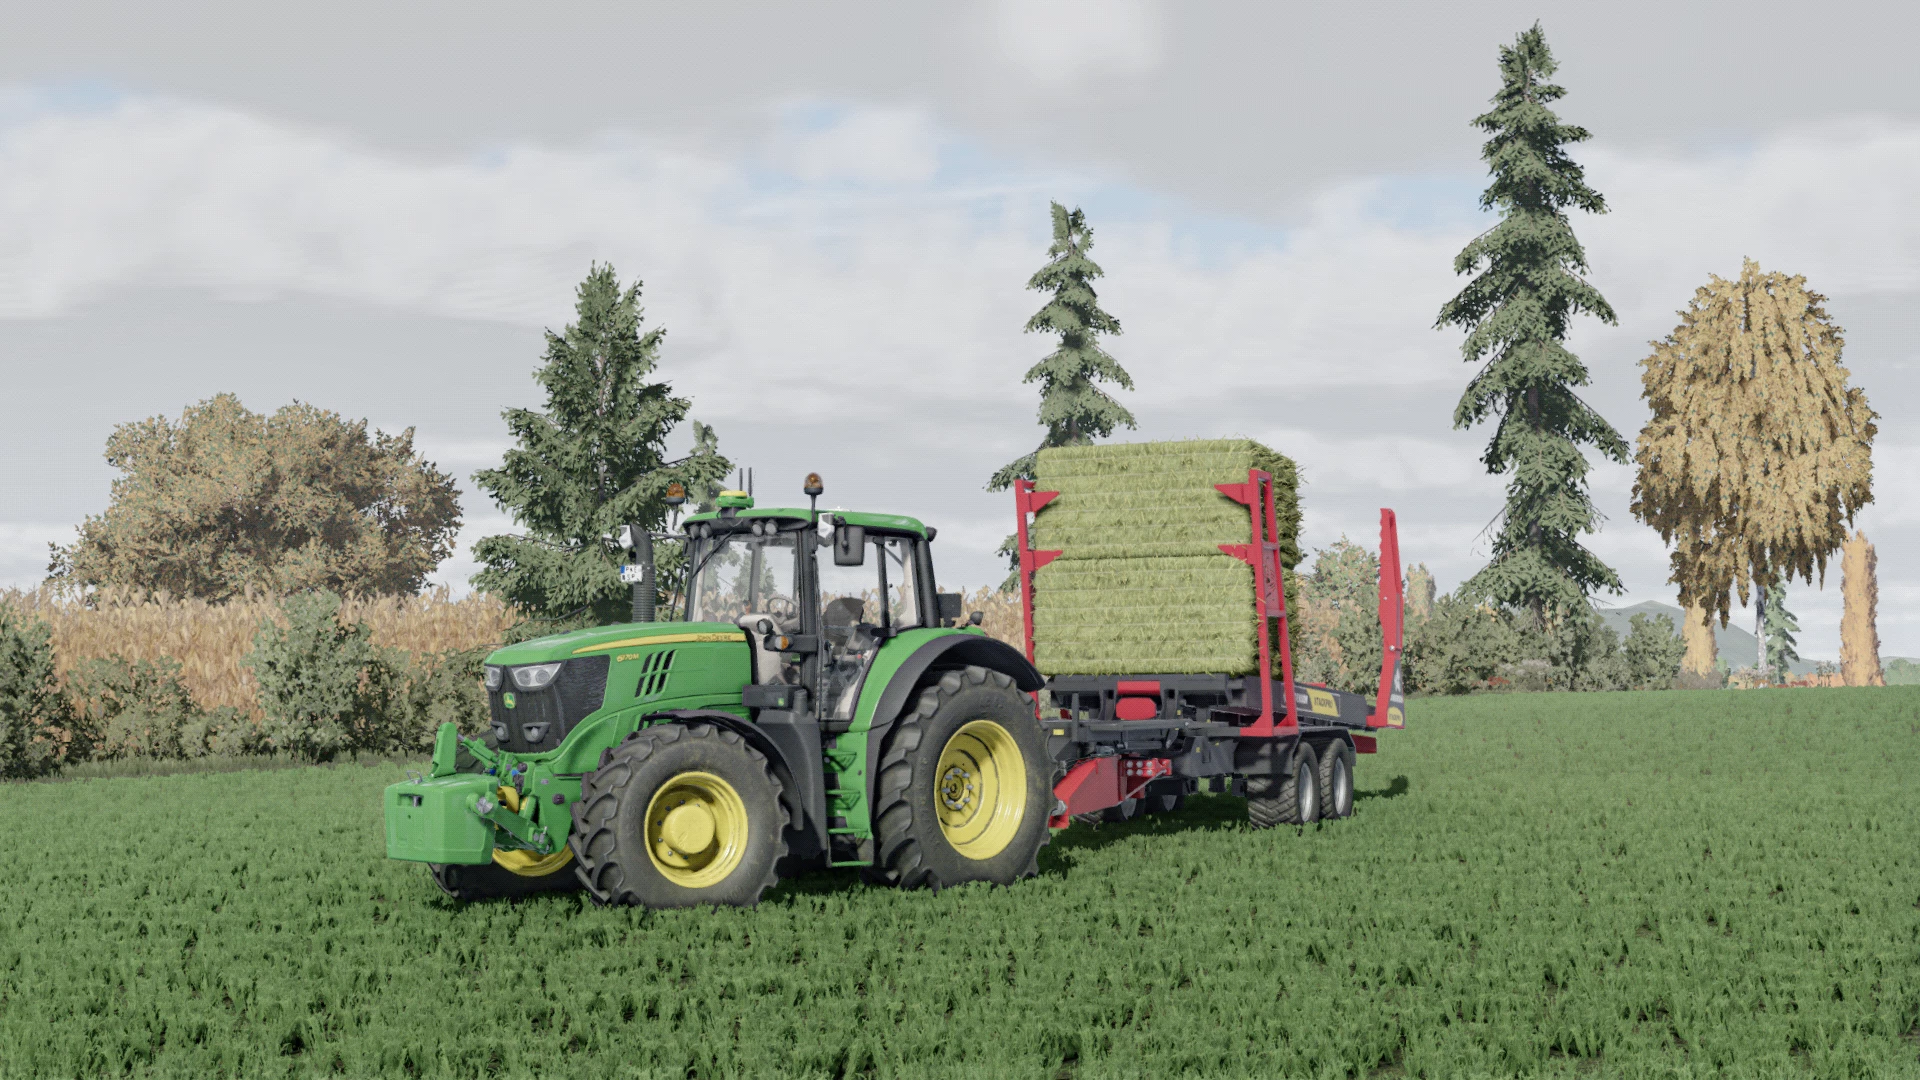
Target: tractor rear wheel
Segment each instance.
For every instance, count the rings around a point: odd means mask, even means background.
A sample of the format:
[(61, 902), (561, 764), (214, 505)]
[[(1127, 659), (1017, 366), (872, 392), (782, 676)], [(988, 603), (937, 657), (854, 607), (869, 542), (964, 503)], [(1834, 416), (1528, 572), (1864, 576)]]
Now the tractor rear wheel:
[(1320, 816), (1323, 820), (1342, 819), (1352, 814), (1354, 790), (1353, 782), (1354, 754), (1345, 741), (1335, 740), (1320, 750), (1319, 777), (1321, 808)]
[(571, 848), (576, 857), (579, 879), (597, 904), (671, 908), (703, 904), (752, 906), (776, 879), (776, 864), (787, 852), (784, 834), (789, 818), (781, 800), (782, 789), (764, 757), (735, 733), (712, 724), (662, 724), (636, 732), (603, 756), (600, 767), (583, 778), (581, 799), (575, 805)]
[(495, 851), (494, 862), (474, 865), (448, 864), (429, 864), (429, 870), (437, 886), (449, 897), (464, 902), (524, 896), (547, 892), (574, 891), (580, 887), (571, 850), (563, 848), (561, 852), (545, 858), (526, 851)]
[(1311, 746), (1300, 744), (1290, 768), (1277, 775), (1251, 776), (1247, 777), (1249, 819), (1254, 828), (1267, 828), (1279, 825), (1302, 825), (1312, 823), (1319, 817), (1320, 806), (1318, 761)]
[(922, 690), (913, 711), (897, 720), (883, 745), (875, 790), (875, 860), (868, 879), (884, 884), (937, 889), (972, 881), (1008, 884), (1037, 873), (1037, 850), (1049, 841), (1048, 815), (1052, 806), (1051, 770), (1032, 704), (1007, 675), (976, 666), (948, 672)]

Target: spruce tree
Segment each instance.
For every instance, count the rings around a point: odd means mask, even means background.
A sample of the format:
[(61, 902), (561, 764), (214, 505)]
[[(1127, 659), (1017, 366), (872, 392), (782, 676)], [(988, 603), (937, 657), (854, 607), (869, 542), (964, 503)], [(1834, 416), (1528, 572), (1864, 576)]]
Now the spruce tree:
[(1784, 681), (1790, 665), (1800, 659), (1794, 635), (1801, 629), (1794, 615), (1784, 604), (1786, 590), (1783, 584), (1775, 584), (1763, 588), (1761, 597), (1763, 608), (1762, 624), (1764, 648), (1764, 668), (1774, 678)]
[(1545, 81), (1557, 68), (1538, 23), (1499, 52), (1503, 87), (1474, 124), (1491, 135), (1481, 153), (1494, 179), (1479, 201), (1483, 209), (1500, 211), (1501, 221), (1464, 248), (1454, 262), (1455, 273), (1478, 273), (1440, 312), (1435, 326), (1455, 325), (1469, 330), (1461, 351), (1466, 362), (1482, 364), (1455, 408), (1454, 425), (1462, 430), (1492, 417), (1497, 426), (1482, 460), (1491, 474), (1511, 476), (1490, 562), (1462, 587), (1467, 594), (1534, 611), (1536, 618), (1584, 605), (1597, 588), (1620, 592), (1619, 577), (1576, 539), (1598, 528), (1585, 477), (1590, 467), (1580, 446), (1591, 444), (1610, 459), (1625, 463), (1628, 448), (1619, 434), (1574, 391), (1590, 382), (1587, 368), (1564, 345), (1573, 316), (1586, 312), (1612, 324), (1616, 317), (1604, 297), (1580, 275), (1588, 270), (1585, 253), (1570, 228), (1567, 207), (1604, 214), (1605, 202), (1562, 148), (1590, 137), (1584, 128), (1563, 124), (1549, 107), (1565, 90)]
[[(993, 473), (986, 490), (1005, 491), (1020, 479), (1033, 480), (1037, 449), (1086, 444), (1109, 435), (1117, 426), (1136, 427), (1132, 414), (1099, 387), (1102, 379), (1132, 390), (1130, 375), (1098, 344), (1100, 335), (1120, 335), (1120, 322), (1100, 308), (1092, 282), (1104, 271), (1086, 255), (1093, 243), (1093, 233), (1079, 207), (1069, 211), (1055, 201), (1051, 205), (1053, 237), (1046, 264), (1029, 279), (1027, 289), (1052, 293), (1050, 301), (1029, 319), (1023, 331), (1058, 333), (1059, 341), (1053, 352), (1029, 369), (1022, 382), (1042, 384), (1038, 421), (1047, 430), (1038, 448)], [(1005, 539), (998, 552), (1008, 558), (1010, 572), (1001, 589), (1013, 589), (1017, 583), (1017, 555), (1014, 535)]]
[(664, 328), (641, 331), (640, 282), (622, 289), (612, 266), (594, 265), (577, 290), (576, 321), (559, 334), (548, 331), (544, 363), (534, 376), (547, 392), (546, 410), (510, 409), (502, 413), (516, 441), (499, 468), (476, 472), (475, 480), (527, 533), (487, 537), (474, 547), (485, 568), (473, 578), (475, 585), (545, 620), (614, 623), (630, 617), (630, 588), (617, 576), (622, 557), (610, 538), (622, 524), (637, 523), (656, 529), (665, 521), (667, 486), (676, 481), (696, 495), (708, 493), (731, 470), (711, 429), (695, 420), (693, 454), (676, 462), (666, 462), (666, 438), (689, 412), (690, 401), (673, 395), (669, 383), (651, 381)]
[[(1025, 333), (1046, 332), (1060, 335), (1056, 349), (1027, 371), (1023, 381), (1042, 385), (1038, 421), (1047, 431), (1038, 448), (1084, 445), (1107, 436), (1118, 426), (1135, 427), (1135, 417), (1100, 387), (1102, 379), (1132, 390), (1130, 375), (1098, 344), (1101, 335), (1120, 335), (1120, 323), (1099, 307), (1092, 280), (1103, 276), (1103, 270), (1086, 255), (1093, 243), (1093, 233), (1080, 209), (1069, 211), (1056, 201), (1051, 206), (1053, 237), (1046, 264), (1031, 277), (1026, 288), (1053, 294), (1047, 303), (1026, 322)], [(1005, 491), (1018, 479), (1032, 479), (1036, 450), (996, 471), (987, 488), (991, 491)]]

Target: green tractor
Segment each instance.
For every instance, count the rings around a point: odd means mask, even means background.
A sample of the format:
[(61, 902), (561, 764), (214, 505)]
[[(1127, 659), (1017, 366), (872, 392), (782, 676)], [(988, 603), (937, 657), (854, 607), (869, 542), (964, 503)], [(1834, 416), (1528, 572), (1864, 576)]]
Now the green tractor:
[[(1054, 807), (1053, 768), (1032, 697), (1044, 680), (1021, 653), (962, 622), (960, 596), (937, 592), (932, 557), (935, 530), (907, 516), (758, 507), (746, 492), (720, 494), (716, 511), (691, 515), (673, 537), (684, 544), (687, 574), (680, 619), (653, 622), (652, 536), (631, 530), (635, 621), (531, 640), (492, 652), (485, 665), (492, 731), (486, 739), (461, 738), (451, 723), (440, 727), (429, 774), (393, 784), (383, 795), (389, 857), (426, 863), (440, 888), (461, 901), (583, 887), (596, 903), (666, 908), (705, 904), (752, 905), (779, 877), (822, 867), (859, 866), (877, 883), (936, 888), (972, 881), (1008, 883), (1035, 873)], [(804, 488), (813, 504), (823, 489), (814, 474)]]

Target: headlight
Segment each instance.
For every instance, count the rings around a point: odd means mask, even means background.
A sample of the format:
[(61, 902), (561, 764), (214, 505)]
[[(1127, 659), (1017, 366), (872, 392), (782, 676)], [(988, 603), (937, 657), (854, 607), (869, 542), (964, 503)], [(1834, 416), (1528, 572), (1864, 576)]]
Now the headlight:
[(523, 666), (512, 669), (514, 682), (520, 689), (529, 691), (542, 689), (552, 682), (562, 667), (560, 662)]
[(486, 689), (490, 692), (499, 690), (503, 682), (503, 669), (497, 666), (487, 665), (484, 669), (484, 680)]

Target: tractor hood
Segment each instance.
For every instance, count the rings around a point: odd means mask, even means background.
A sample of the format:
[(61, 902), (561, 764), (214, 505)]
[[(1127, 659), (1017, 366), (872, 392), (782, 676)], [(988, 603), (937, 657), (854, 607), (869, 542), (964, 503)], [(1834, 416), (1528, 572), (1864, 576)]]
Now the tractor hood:
[(687, 642), (744, 642), (747, 636), (736, 626), (725, 623), (654, 622), (618, 624), (533, 639), (496, 650), (487, 657), (486, 664), (506, 666), (566, 660), (578, 656), (598, 655), (612, 650)]

